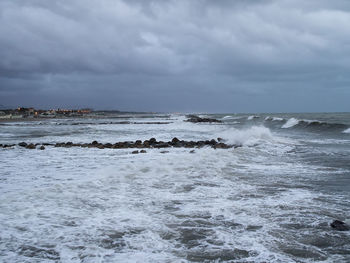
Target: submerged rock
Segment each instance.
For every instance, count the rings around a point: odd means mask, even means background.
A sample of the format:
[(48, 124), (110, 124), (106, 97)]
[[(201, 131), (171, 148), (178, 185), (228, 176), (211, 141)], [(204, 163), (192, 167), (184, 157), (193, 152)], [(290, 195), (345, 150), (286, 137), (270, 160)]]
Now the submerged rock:
[(132, 150), (132, 154), (138, 154), (140, 152), (137, 150), (133, 151)]
[(334, 229), (340, 231), (348, 231), (350, 230), (350, 226), (344, 222), (343, 222), (339, 220), (335, 220), (329, 225)]

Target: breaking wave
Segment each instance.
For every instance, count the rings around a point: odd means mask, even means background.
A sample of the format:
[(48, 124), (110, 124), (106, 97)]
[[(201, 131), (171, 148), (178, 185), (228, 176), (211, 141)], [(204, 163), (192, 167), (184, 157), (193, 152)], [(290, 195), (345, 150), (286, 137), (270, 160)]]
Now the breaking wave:
[(267, 116), (265, 119), (265, 121), (283, 121), (286, 119), (278, 117), (273, 117)]
[(259, 118), (259, 116), (253, 115), (251, 117), (250, 115), (247, 119), (247, 120), (251, 120)]
[(290, 118), (281, 128), (289, 128), (293, 127), (299, 123), (300, 121), (294, 118)]
[(272, 140), (273, 136), (271, 132), (268, 128), (261, 126), (253, 126), (253, 127), (246, 129), (241, 130), (235, 129), (233, 128), (219, 134), (218, 135), (218, 136), (223, 138), (230, 144), (240, 145), (244, 145), (248, 146), (253, 145), (265, 140)]
[(350, 128), (347, 128), (347, 129), (342, 132), (344, 133), (350, 133)]
[(299, 128), (304, 128), (321, 131), (327, 131), (325, 130), (331, 131), (336, 130), (334, 131), (340, 130), (342, 130), (347, 129), (343, 132), (347, 133), (350, 132), (347, 125), (340, 123), (332, 123), (324, 122), (316, 120), (307, 120), (305, 119), (301, 120), (294, 118), (290, 118), (281, 128), (285, 129), (294, 127)]

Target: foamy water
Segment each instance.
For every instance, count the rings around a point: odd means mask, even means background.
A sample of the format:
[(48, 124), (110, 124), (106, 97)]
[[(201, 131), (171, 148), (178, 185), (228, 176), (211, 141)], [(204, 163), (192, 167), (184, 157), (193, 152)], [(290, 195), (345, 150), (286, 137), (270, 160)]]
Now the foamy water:
[[(348, 162), (350, 139), (343, 129), (319, 138), (319, 126), (316, 133), (308, 127), (300, 131), (281, 128), (285, 125), (262, 116), (257, 119), (232, 115), (219, 124), (196, 124), (184, 122), (185, 117), (181, 115), (145, 118), (133, 117), (134, 122), (161, 121), (173, 122), (168, 124), (98, 124), (101, 120), (86, 120), (88, 124), (70, 125), (77, 120), (57, 120), (38, 123), (13, 123), (1, 126), (2, 143), (35, 142), (90, 142), (94, 140), (113, 143), (119, 141), (143, 140), (154, 137), (160, 140), (170, 140), (174, 137), (186, 140), (201, 140), (221, 138), (227, 143), (243, 145), (239, 148), (225, 149), (199, 148), (193, 153), (187, 148), (170, 148), (166, 154), (160, 149), (148, 149), (146, 154), (131, 154), (132, 149), (58, 148), (49, 146), (43, 151), (25, 149), (17, 146), (12, 149), (0, 149), (1, 166), (0, 177), (0, 258), (2, 262), (213, 262), (350, 262), (350, 236), (348, 232), (337, 232), (328, 225), (335, 219), (345, 220), (350, 218), (349, 183), (350, 166)], [(291, 116), (271, 116), (291, 120)]]

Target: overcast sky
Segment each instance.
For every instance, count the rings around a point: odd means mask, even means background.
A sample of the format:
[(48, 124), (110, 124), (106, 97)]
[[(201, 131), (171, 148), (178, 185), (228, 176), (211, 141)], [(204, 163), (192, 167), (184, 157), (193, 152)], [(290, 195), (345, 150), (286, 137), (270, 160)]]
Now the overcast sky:
[(32, 106), (40, 108), (73, 107), (91, 107), (97, 109), (113, 109), (143, 111), (210, 112), (281, 112), (350, 111), (350, 0), (223, 0), (219, 1), (203, 0), (157, 0), (151, 1), (137, 0), (0, 0), (0, 106)]

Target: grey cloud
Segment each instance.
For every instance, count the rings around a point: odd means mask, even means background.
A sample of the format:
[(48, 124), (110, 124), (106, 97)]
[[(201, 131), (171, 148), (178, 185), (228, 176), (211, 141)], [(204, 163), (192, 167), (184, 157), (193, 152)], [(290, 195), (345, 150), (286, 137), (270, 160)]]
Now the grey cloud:
[[(40, 100), (22, 95), (30, 91), (35, 92), (49, 103), (93, 104), (97, 108), (121, 106), (128, 109), (171, 110), (184, 110), (191, 109), (217, 111), (241, 110), (249, 111), (247, 106), (233, 107), (229, 101), (257, 101), (250, 111), (282, 111), (283, 103), (275, 103), (275, 108), (267, 105), (270, 94), (279, 94), (281, 102), (286, 100), (280, 92), (299, 94), (297, 86), (310, 91), (303, 94), (312, 97), (326, 86), (329, 91), (324, 96), (341, 97), (349, 81), (348, 72), (350, 61), (347, 55), (350, 51), (350, 2), (345, 0), (331, 1), (272, 0), (238, 1), (214, 1), (204, 0), (192, 1), (84, 0), (63, 1), (25, 0), (12, 1), (4, 0), (0, 3), (0, 97), (15, 103), (41, 104)], [(304, 106), (312, 110), (320, 109), (322, 105), (315, 102)], [(346, 109), (346, 105), (335, 105), (328, 110)], [(208, 107), (208, 103), (214, 95), (217, 101)], [(107, 103), (112, 98), (118, 98), (118, 105), (111, 101)], [(342, 88), (334, 90), (329, 87), (334, 85)], [(97, 93), (100, 100), (94, 102)]]

